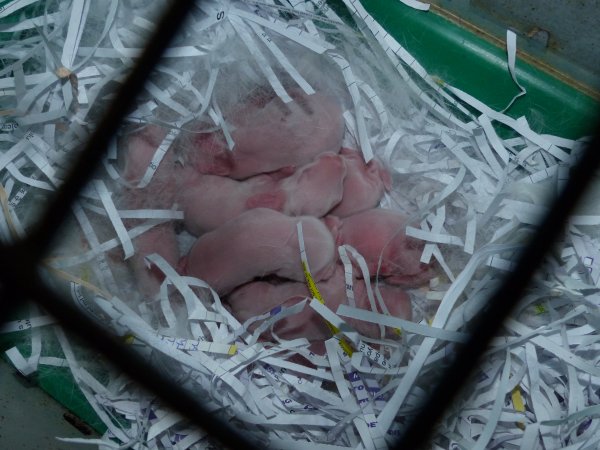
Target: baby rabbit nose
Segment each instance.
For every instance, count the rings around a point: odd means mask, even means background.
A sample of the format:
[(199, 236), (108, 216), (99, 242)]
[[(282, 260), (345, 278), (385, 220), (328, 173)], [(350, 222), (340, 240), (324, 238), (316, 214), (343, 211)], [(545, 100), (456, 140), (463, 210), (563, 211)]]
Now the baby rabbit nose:
[(344, 168), (346, 167), (344, 160), (344, 159), (337, 154), (330, 152), (326, 153), (325, 153), (320, 156), (321, 161), (324, 162), (337, 169)]

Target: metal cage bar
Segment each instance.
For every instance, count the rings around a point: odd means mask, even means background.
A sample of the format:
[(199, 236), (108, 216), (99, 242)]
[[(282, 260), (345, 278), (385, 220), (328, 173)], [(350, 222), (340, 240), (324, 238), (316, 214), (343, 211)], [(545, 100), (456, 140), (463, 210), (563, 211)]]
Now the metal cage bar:
[[(110, 141), (143, 85), (150, 71), (154, 67), (193, 5), (193, 1), (171, 2), (134, 69), (123, 84), (75, 164), (69, 176), (59, 189), (29, 237), (12, 245), (0, 245), (0, 320), (21, 303), (20, 298), (27, 298), (36, 302), (57, 318), (66, 329), (77, 334), (91, 347), (101, 352), (121, 370), (162, 399), (167, 404), (231, 448), (258, 448), (256, 442), (251, 442), (232, 427), (209, 413), (197, 398), (165, 376), (135, 352), (125, 347), (113, 336), (75, 307), (65, 302), (40, 279), (37, 266), (68, 214), (72, 204), (96, 168)], [(557, 238), (600, 163), (600, 136), (596, 138), (586, 149), (575, 166), (564, 190), (559, 195), (536, 235), (522, 253), (515, 270), (509, 274), (489, 302), (488, 306), (475, 317), (469, 341), (460, 347), (454, 359), (420, 412), (411, 422), (405, 433), (395, 445), (396, 449), (418, 449), (426, 443), (436, 424), (452, 401), (459, 394), (461, 386), (476, 367), (489, 342), (517, 302), (544, 256)]]

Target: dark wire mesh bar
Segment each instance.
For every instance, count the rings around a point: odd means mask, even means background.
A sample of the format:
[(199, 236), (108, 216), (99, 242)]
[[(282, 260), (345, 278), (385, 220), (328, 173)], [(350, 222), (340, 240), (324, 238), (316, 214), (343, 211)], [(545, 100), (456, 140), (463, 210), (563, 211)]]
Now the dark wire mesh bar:
[[(58, 228), (65, 220), (74, 201), (93, 173), (109, 142), (140, 91), (146, 78), (184, 19), (193, 2), (173, 2), (163, 17), (134, 70), (120, 88), (118, 94), (89, 140), (84, 151), (73, 167), (72, 173), (60, 188), (30, 237), (21, 243), (0, 247), (0, 290), (3, 316), (22, 303), (17, 300), (24, 297), (35, 301), (60, 320), (62, 326), (83, 338), (90, 347), (100, 351), (119, 368), (146, 388), (151, 390), (173, 408), (210, 433), (224, 444), (233, 448), (255, 448), (252, 443), (206, 410), (194, 395), (180, 387), (134, 352), (128, 349), (113, 336), (75, 307), (64, 302), (44, 284), (37, 273), (37, 264), (48, 248)], [(515, 304), (555, 239), (559, 236), (568, 216), (581, 196), (600, 162), (600, 140), (596, 138), (573, 169), (568, 183), (556, 200), (538, 232), (522, 254), (517, 266), (490, 300), (489, 305), (475, 320), (470, 340), (460, 348), (451, 365), (442, 376), (443, 383), (438, 386), (397, 444), (395, 448), (416, 449), (425, 444), (439, 418), (459, 392), (461, 385), (476, 366), (489, 341), (499, 329)]]

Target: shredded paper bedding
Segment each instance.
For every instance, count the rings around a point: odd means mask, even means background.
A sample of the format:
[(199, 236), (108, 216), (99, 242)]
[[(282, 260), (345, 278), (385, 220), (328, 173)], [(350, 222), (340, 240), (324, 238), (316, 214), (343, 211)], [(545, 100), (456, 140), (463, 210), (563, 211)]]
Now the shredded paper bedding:
[[(563, 184), (585, 141), (536, 133), (524, 117), (514, 119), (432, 76), (354, 0), (336, 2), (272, 0), (220, 1), (200, 0), (145, 85), (144, 92), (111, 145), (97, 173), (73, 207), (72, 216), (42, 268), (52, 286), (96, 320), (206, 402), (206, 407), (242, 432), (274, 449), (384, 449), (391, 445), (437, 381), (456, 345), (469, 339), (464, 328), (501, 281)], [(600, 446), (600, 357), (599, 346), (600, 214), (592, 189), (492, 345), (469, 388), (439, 424), (431, 444), (432, 449), (591, 449)], [(2, 48), (0, 163), (0, 239), (6, 243), (23, 237), (63, 178), (107, 104), (139, 55), (165, 2), (12, 0), (0, 8)], [(29, 345), (10, 348), (5, 354), (23, 375), (34, 374), (40, 365), (66, 367), (107, 430), (100, 439), (60, 438), (105, 448), (198, 449), (216, 446), (206, 431), (195, 428), (67, 337), (53, 318), (33, 306), (30, 313), (1, 327), (2, 334), (28, 329)], [(506, 108), (525, 92), (515, 76), (516, 35), (507, 32), (507, 72), (519, 93)], [(427, 4), (406, 0), (406, 5), (426, 11)]]

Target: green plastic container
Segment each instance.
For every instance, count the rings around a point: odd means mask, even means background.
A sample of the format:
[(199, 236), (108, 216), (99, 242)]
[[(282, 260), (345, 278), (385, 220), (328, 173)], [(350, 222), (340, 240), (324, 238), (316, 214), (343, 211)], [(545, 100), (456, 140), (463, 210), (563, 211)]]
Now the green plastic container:
[[(434, 10), (423, 12), (408, 7), (396, 0), (362, 0), (364, 7), (386, 30), (420, 62), (430, 74), (470, 94), (495, 110), (502, 110), (519, 91), (509, 74), (505, 49), (464, 26), (460, 25)], [(514, 118), (526, 116), (533, 131), (574, 139), (593, 134), (600, 119), (600, 102), (589, 95), (559, 79), (560, 74), (550, 74), (534, 63), (524, 61), (524, 55), (517, 55), (516, 74), (520, 84), (527, 90), (527, 94), (517, 100), (506, 113)]]

